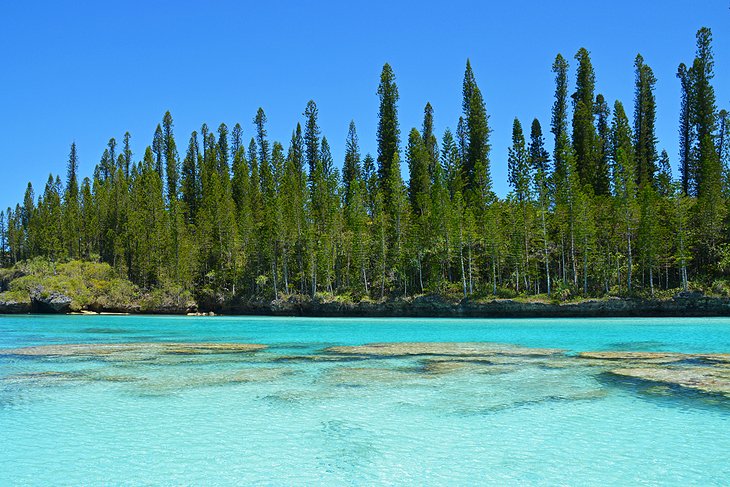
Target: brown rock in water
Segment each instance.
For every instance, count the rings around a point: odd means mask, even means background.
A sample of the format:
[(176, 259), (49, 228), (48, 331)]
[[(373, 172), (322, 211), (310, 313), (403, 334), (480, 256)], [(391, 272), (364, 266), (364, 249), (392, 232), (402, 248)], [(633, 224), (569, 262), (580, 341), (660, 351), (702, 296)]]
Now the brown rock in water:
[(622, 368), (611, 370), (611, 374), (627, 377), (673, 385), (708, 393), (725, 395), (730, 398), (730, 369), (714, 367), (639, 367), (637, 368)]
[(616, 362), (633, 363), (635, 362), (645, 364), (667, 364), (684, 360), (688, 357), (684, 354), (667, 352), (638, 352), (616, 351), (605, 351), (601, 352), (581, 352), (577, 356), (582, 359), (590, 359), (590, 363), (603, 365), (605, 364), (609, 365)]
[(476, 374), (498, 374), (516, 371), (518, 366), (510, 365), (494, 364), (485, 360), (465, 360), (460, 358), (454, 359), (440, 357), (438, 358), (430, 358), (424, 360), (423, 369), (425, 373), (437, 375), (457, 373)]
[(49, 345), (0, 350), (0, 354), (11, 355), (36, 356), (55, 356), (64, 357), (83, 356), (87, 357), (142, 354), (151, 355), (178, 354), (192, 355), (207, 354), (224, 354), (253, 352), (265, 349), (266, 345), (256, 344), (234, 343), (192, 343), (170, 342), (142, 342), (138, 343), (126, 343), (110, 344), (106, 343), (90, 344), (69, 344)]
[(424, 375), (417, 371), (401, 368), (359, 367), (339, 367), (327, 372), (324, 377), (325, 381), (339, 385), (362, 386), (371, 386), (376, 383), (381, 384), (385, 383), (398, 384), (424, 379)]
[(433, 342), (407, 342), (401, 343), (396, 342), (392, 343), (377, 343), (354, 346), (340, 346), (330, 347), (324, 350), (330, 353), (349, 355), (361, 355), (390, 357), (407, 356), (428, 356), (432, 355), (484, 357), (503, 355), (518, 356), (547, 356), (561, 354), (564, 350), (556, 349), (546, 349), (522, 347), (515, 345), (481, 342), (466, 343), (446, 342), (441, 343)]
[(730, 354), (688, 354), (672, 352), (640, 352), (618, 351), (604, 351), (600, 352), (582, 352), (577, 355), (581, 358), (612, 362), (616, 361), (629, 362), (634, 362), (644, 364), (670, 364), (685, 361), (692, 361), (711, 364), (720, 363), (718, 364), (726, 363), (730, 364)]
[(5, 377), (1, 380), (13, 383), (31, 384), (40, 386), (51, 385), (67, 382), (112, 382), (121, 383), (136, 382), (143, 379), (134, 376), (113, 374), (113, 375), (93, 373), (86, 371), (78, 371), (74, 372), (62, 371), (44, 371), (40, 372), (31, 372), (14, 374)]
[(730, 397), (730, 354), (688, 354), (669, 352), (646, 352), (604, 351), (602, 352), (584, 352), (577, 355), (581, 359), (586, 359), (588, 364), (610, 367), (619, 367), (608, 370), (612, 374), (672, 386), (677, 386), (705, 393), (720, 394)]
[(149, 378), (139, 384), (140, 389), (147, 393), (171, 393), (186, 389), (208, 387), (213, 387), (236, 384), (241, 384), (257, 382), (269, 382), (278, 380), (295, 372), (286, 368), (256, 367), (250, 367), (242, 370), (224, 370), (213, 372), (205, 372)]

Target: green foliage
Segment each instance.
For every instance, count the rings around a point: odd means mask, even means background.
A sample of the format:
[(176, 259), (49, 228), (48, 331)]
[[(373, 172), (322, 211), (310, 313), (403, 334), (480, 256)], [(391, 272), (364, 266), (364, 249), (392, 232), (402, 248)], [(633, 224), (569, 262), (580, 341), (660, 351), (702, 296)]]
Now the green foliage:
[(57, 265), (43, 258), (36, 258), (18, 264), (14, 267), (13, 271), (23, 275), (10, 282), (10, 292), (17, 296), (24, 297), (23, 301), (28, 301), (31, 293), (39, 291), (43, 297), (55, 292), (64, 294), (72, 298), (71, 309), (76, 310), (98, 307), (109, 308), (129, 308), (139, 299), (139, 290), (128, 280), (116, 277), (114, 271), (108, 264), (102, 263), (75, 261)]
[(166, 111), (140, 161), (133, 160), (128, 132), (120, 149), (111, 137), (91, 177), (80, 179), (77, 147), (72, 143), (64, 181), (52, 174), (42, 189), (28, 185), (22, 202), (0, 213), (0, 265), (12, 268), (0, 273), (4, 295), (27, 299), (32, 289), (71, 294), (74, 309), (99, 307), (146, 310), (186, 308), (191, 302), (314, 297), (327, 300), (402, 299), (433, 293), (453, 299), (579, 299), (609, 295), (662, 296), (694, 286), (723, 295), (730, 274), (730, 224), (727, 218), (727, 199), (730, 194), (728, 111), (718, 111), (713, 87), (714, 65), (709, 28), (698, 31), (696, 59), (678, 69), (681, 92), (679, 182), (672, 179), (668, 154), (657, 151), (655, 77), (642, 56), (636, 56), (633, 124), (618, 101), (611, 106), (596, 90), (596, 78), (587, 49), (580, 49), (575, 57), (575, 90), (572, 94), (572, 131), (568, 126), (568, 62), (559, 54), (553, 65), (555, 92), (551, 121), (552, 155), (548, 152), (539, 120), (532, 121), (528, 140), (519, 119), (512, 124), (512, 141), (505, 164), (512, 193), (501, 199), (492, 192), (489, 117), (471, 63), (467, 61), (462, 86), (462, 112), (454, 127), (436, 135), (433, 106), (426, 104), (421, 127), (409, 130), (404, 152), (407, 174), (402, 173), (398, 108), (399, 94), (392, 66), (384, 64), (378, 88), (377, 157), (362, 156), (354, 121), (346, 134), (344, 160), (336, 161), (319, 123), (316, 102), (309, 101), (287, 145), (268, 139), (266, 113), (259, 107), (252, 121), (250, 143), (244, 145), (245, 126), (220, 124), (215, 132), (205, 124), (190, 136), (182, 162), (178, 155), (172, 115)]
[(581, 186), (590, 188), (595, 194), (600, 194), (600, 188), (608, 186), (599, 179), (607, 175), (599, 174), (598, 167), (599, 143), (595, 129), (594, 120), (595, 111), (594, 106), (594, 97), (595, 77), (589, 53), (586, 49), (581, 48), (574, 58), (578, 61), (576, 80), (576, 89), (572, 96), (573, 102), (573, 119), (572, 123), (573, 135), (573, 147), (576, 163), (576, 168)]
[(157, 312), (169, 310), (174, 311), (190, 309), (196, 305), (190, 292), (179, 287), (171, 287), (169, 288), (157, 288), (148, 293), (144, 294), (139, 300), (139, 310), (143, 312)]
[(634, 149), (636, 160), (637, 184), (642, 188), (648, 184), (655, 185), (656, 164), (658, 157), (656, 146), (655, 126), (656, 106), (654, 91), (656, 79), (651, 68), (645, 64), (642, 55), (637, 55), (634, 63), (635, 69), (634, 136)]
[[(399, 93), (395, 81), (395, 75), (390, 65), (386, 63), (383, 67), (381, 74), (380, 82), (377, 92), (380, 102), (377, 132), (378, 151), (377, 156), (379, 181), (382, 187), (387, 187), (386, 181), (390, 178), (393, 171), (393, 161), (395, 156), (399, 154), (400, 134), (397, 111), (397, 103), (399, 99)], [(389, 201), (389, 194), (386, 189), (386, 206)]]
[(468, 201), (480, 212), (492, 197), (492, 185), (489, 154), (491, 147), (489, 141), (490, 130), (484, 100), (477, 83), (469, 60), (467, 60), (462, 91), (463, 99), (462, 104), (463, 112), (465, 144), (462, 169), (464, 174), (465, 192)]
[(722, 280), (717, 280), (712, 283), (711, 289), (711, 293), (716, 296), (725, 297), (730, 297), (730, 281), (724, 279)]
[(8, 291), (0, 292), (0, 301), (7, 302), (25, 303), (30, 304), (30, 296), (28, 292), (22, 290), (20, 291)]

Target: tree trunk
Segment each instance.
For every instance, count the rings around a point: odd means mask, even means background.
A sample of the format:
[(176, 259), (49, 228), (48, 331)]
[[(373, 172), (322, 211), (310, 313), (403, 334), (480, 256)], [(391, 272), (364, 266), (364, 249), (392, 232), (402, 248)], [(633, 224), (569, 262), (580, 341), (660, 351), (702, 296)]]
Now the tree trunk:
[(633, 262), (632, 257), (632, 250), (631, 237), (629, 232), (628, 239), (628, 258), (627, 281), (627, 289), (630, 294), (632, 290), (632, 266)]
[(588, 250), (587, 237), (584, 237), (584, 245), (583, 268), (583, 292), (584, 296), (587, 296), (588, 284), (588, 271), (587, 267), (588, 261)]
[(497, 279), (496, 274), (497, 276), (496, 267), (496, 259), (494, 253), (492, 253), (492, 258), (491, 256), (492, 262), (492, 275), (493, 291), (493, 295), (496, 296), (497, 294)]
[(278, 299), (278, 287), (277, 278), (276, 267), (276, 263), (275, 259), (273, 260), (272, 261), (272, 270), (271, 268), (274, 288), (274, 300)]
[(465, 300), (467, 297), (467, 289), (465, 273), (464, 260), (463, 251), (463, 247), (460, 247), (460, 258), (461, 272), (462, 280), (463, 294)]
[(649, 271), (649, 277), (651, 293), (652, 297), (654, 296), (654, 289), (653, 274), (653, 270), (650, 266)]
[(469, 280), (469, 295), (473, 294), (473, 283), (472, 262), (472, 250), (471, 245), (469, 245), (468, 250), (468, 258)]
[(420, 255), (419, 254), (418, 261), (419, 281), (420, 285), (421, 293), (424, 293), (424, 289), (422, 273), (422, 264)]
[(285, 292), (288, 296), (289, 292), (288, 271), (288, 251), (285, 247), (284, 253), (283, 266), (283, 275), (285, 287)]

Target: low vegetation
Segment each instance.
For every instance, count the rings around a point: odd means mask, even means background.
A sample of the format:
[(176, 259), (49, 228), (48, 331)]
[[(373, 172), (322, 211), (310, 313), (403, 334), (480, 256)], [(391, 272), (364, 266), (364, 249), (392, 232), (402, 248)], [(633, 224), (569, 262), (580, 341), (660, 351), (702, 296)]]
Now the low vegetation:
[(148, 291), (144, 291), (127, 279), (119, 277), (110, 264), (75, 260), (63, 263), (55, 263), (41, 257), (21, 262), (10, 268), (0, 270), (0, 301), (29, 303), (32, 295), (47, 297), (54, 293), (59, 293), (71, 298), (71, 311), (85, 310), (152, 311), (180, 308), (184, 309), (192, 305), (192, 297), (189, 292), (168, 288), (158, 288)]

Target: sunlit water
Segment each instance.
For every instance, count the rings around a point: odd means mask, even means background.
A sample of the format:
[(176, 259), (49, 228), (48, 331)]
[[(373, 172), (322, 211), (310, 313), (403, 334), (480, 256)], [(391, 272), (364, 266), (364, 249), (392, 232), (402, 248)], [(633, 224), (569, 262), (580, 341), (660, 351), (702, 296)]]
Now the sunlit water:
[(227, 317), (25, 316), (0, 318), (0, 349), (68, 343), (172, 341), (262, 343), (270, 348), (256, 353), (224, 355), (167, 355), (131, 361), (113, 361), (96, 358), (0, 356), (0, 486), (9, 485), (505, 485), (730, 485), (730, 399), (616, 379), (600, 367), (527, 365), (469, 367), (449, 373), (426, 373), (419, 357), (316, 361), (306, 359), (329, 346), (378, 342), (500, 342), (532, 347), (562, 348), (570, 352), (612, 350), (699, 352), (730, 352), (730, 319), (563, 319), (557, 320), (327, 319)]

